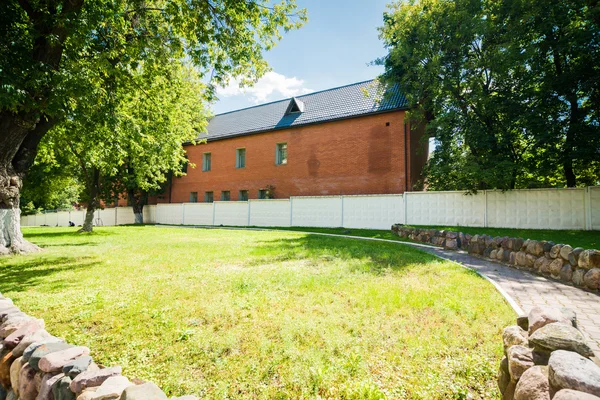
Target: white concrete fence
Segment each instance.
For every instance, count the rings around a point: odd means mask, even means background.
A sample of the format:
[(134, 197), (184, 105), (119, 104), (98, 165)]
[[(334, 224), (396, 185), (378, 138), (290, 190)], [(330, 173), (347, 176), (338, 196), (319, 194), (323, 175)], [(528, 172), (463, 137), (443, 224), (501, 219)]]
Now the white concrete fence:
[[(542, 189), (502, 191), (481, 191), (474, 195), (457, 192), (409, 192), (402, 195), (378, 195), (293, 197), (289, 199), (261, 200), (251, 200), (244, 202), (232, 202), (162, 204), (144, 207), (144, 222), (149, 223), (180, 225), (290, 227), (334, 227), (380, 229), (390, 229), (392, 224), (429, 225), (544, 229), (600, 230), (600, 186), (576, 189)], [(84, 210), (22, 216), (21, 221), (22, 226), (68, 226), (69, 220), (81, 226), (85, 215)], [(96, 211), (95, 225), (111, 226), (135, 223), (131, 207), (118, 207)]]

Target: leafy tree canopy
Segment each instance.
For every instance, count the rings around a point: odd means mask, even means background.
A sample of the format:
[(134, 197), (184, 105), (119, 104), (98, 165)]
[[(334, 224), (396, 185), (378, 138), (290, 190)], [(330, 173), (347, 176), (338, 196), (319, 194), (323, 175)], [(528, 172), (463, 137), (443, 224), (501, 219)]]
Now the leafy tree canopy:
[(6, 223), (0, 225), (0, 230), (7, 239), (0, 247), (0, 252), (27, 252), (36, 248), (25, 241), (20, 233), (18, 216), (19, 199), (24, 177), (35, 158), (41, 141), (53, 127), (71, 123), (85, 126), (81, 110), (112, 109), (114, 113), (105, 115), (108, 124), (95, 129), (79, 130), (78, 140), (92, 144), (109, 141), (113, 132), (107, 126), (116, 126), (118, 104), (124, 96), (116, 91), (139, 83), (137, 76), (139, 68), (154, 84), (165, 64), (190, 62), (199, 76), (209, 82), (207, 97), (214, 95), (214, 85), (226, 83), (231, 77), (239, 77), (243, 83), (253, 82), (269, 69), (261, 54), (274, 46), (284, 32), (301, 26), (306, 20), (306, 10), (297, 10), (295, 0), (163, 0), (6, 0), (0, 7), (0, 210), (8, 210)]
[[(160, 73), (140, 65), (132, 73), (127, 85), (111, 87), (110, 91), (103, 91), (104, 86), (91, 87), (86, 97), (81, 97), (67, 118), (53, 129), (44, 140), (53, 146), (55, 152), (66, 148), (71, 157), (70, 164), (77, 166), (73, 170), (84, 184), (85, 188), (82, 198), (87, 204), (88, 213), (92, 214), (102, 202), (111, 203), (120, 196), (128, 193), (134, 201), (136, 196), (142, 195), (152, 190), (158, 190), (170, 175), (181, 175), (183, 166), (187, 161), (182, 143), (194, 142), (207, 125), (208, 113), (204, 107), (207, 90), (195, 69), (175, 61), (162, 65)], [(80, 137), (85, 137), (86, 141), (79, 141)]]
[(385, 15), (380, 34), (390, 53), (377, 62), (385, 66), (384, 81), (398, 83), (414, 107), (410, 117), (428, 125), (429, 134), (436, 138), (437, 146), (427, 166), (427, 183), (431, 189), (468, 189), (577, 186), (597, 183), (600, 170), (600, 31), (598, 2), (571, 0), (413, 0), (394, 3)]

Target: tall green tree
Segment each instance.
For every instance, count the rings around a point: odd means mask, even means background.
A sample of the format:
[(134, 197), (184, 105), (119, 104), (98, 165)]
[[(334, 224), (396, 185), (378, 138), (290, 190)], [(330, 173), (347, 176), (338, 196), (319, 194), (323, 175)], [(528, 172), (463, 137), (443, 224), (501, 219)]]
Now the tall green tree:
[[(50, 129), (64, 119), (77, 100), (86, 94), (89, 86), (103, 81), (106, 87), (121, 85), (142, 62), (146, 68), (175, 60), (189, 59), (202, 76), (210, 78), (212, 83), (223, 83), (232, 76), (241, 77), (243, 82), (253, 82), (268, 69), (261, 54), (276, 44), (282, 32), (301, 26), (306, 19), (304, 10), (298, 11), (294, 0), (284, 0), (275, 4), (268, 0), (81, 0), (5, 0), (0, 6), (0, 82), (0, 228), (3, 248), (13, 252), (36, 250), (33, 246), (22, 239), (19, 223), (19, 197), (23, 178), (34, 159), (40, 142)], [(82, 132), (81, 141), (88, 140), (87, 132)]]
[[(72, 157), (72, 163), (78, 166), (74, 170), (86, 187), (81, 198), (87, 205), (86, 217), (81, 232), (92, 232), (95, 211), (104, 204), (112, 204), (119, 196), (127, 195), (133, 204), (137, 222), (141, 222), (144, 200), (149, 191), (159, 189), (170, 175), (181, 175), (186, 161), (183, 143), (194, 142), (206, 126), (209, 115), (205, 108), (207, 89), (195, 69), (173, 61), (160, 66), (160, 72), (139, 66), (132, 73), (127, 85), (104, 91), (101, 85), (85, 97), (81, 97), (66, 119), (51, 130), (45, 139), (55, 145), (55, 152), (63, 148), (68, 149)], [(86, 141), (77, 141), (82, 136), (87, 137)]]
[(53, 146), (43, 145), (42, 141), (35, 161), (29, 170), (24, 182), (20, 200), (22, 214), (29, 213), (33, 214), (41, 210), (71, 209), (75, 205), (79, 203), (80, 195), (83, 188), (80, 182), (67, 153), (63, 152), (54, 152)]
[[(426, 173), (428, 186), (433, 189), (477, 190), (490, 188), (509, 189), (521, 187), (556, 186), (573, 186), (578, 183), (574, 176), (580, 175), (580, 184), (591, 183), (600, 155), (597, 106), (591, 106), (597, 96), (597, 83), (600, 79), (598, 64), (590, 64), (591, 59), (598, 60), (598, 25), (593, 20), (589, 7), (579, 1), (519, 0), (415, 0), (394, 3), (385, 15), (380, 33), (390, 53), (377, 62), (385, 66), (384, 81), (398, 84), (414, 106), (410, 117), (428, 125), (428, 133), (436, 138), (437, 146), (428, 164)], [(561, 56), (551, 50), (551, 40), (546, 38), (549, 31), (562, 38)], [(556, 66), (559, 58), (571, 66), (569, 76), (557, 74)], [(567, 94), (572, 92), (578, 87), (577, 100), (569, 101)], [(579, 68), (586, 64), (589, 68), (584, 72)]]

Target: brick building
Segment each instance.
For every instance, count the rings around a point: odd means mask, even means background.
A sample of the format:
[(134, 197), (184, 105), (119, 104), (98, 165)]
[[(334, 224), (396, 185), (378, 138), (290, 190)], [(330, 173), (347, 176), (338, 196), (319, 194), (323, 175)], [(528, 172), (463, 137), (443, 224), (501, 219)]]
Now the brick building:
[(218, 115), (209, 122), (206, 143), (186, 146), (187, 156), (197, 168), (189, 168), (185, 176), (175, 179), (158, 201), (176, 203), (227, 200), (235, 201), (259, 198), (300, 196), (402, 193), (411, 189), (419, 179), (428, 154), (428, 145), (422, 128), (413, 126), (405, 118), (407, 106), (405, 97), (395, 89), (386, 92), (374, 81), (367, 81)]

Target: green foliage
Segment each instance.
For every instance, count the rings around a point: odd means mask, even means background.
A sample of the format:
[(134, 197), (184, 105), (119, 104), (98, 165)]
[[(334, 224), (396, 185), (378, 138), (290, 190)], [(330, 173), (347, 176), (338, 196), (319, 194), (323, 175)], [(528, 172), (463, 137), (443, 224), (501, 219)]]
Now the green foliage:
[(88, 346), (99, 365), (122, 365), (124, 375), (158, 383), (171, 396), (194, 394), (203, 399), (430, 399), (465, 398), (466, 392), (476, 399), (497, 399), (496, 373), (502, 354), (501, 332), (515, 318), (514, 312), (489, 282), (464, 268), (398, 243), (380, 243), (286, 232), (239, 232), (221, 229), (177, 229), (146, 226), (97, 228), (92, 235), (78, 235), (73, 228), (24, 228), (25, 237), (46, 249), (29, 257), (0, 258), (0, 291), (27, 313), (45, 320), (48, 331), (73, 343)]
[(43, 144), (40, 148), (35, 162), (29, 170), (21, 191), (21, 210), (24, 215), (37, 213), (43, 210), (69, 209), (79, 202), (81, 192), (84, 188), (74, 167), (65, 152), (55, 152), (51, 146)]
[[(182, 142), (193, 142), (205, 128), (208, 115), (203, 106), (206, 96), (206, 89), (195, 69), (172, 60), (169, 64), (147, 68), (143, 64), (131, 71), (130, 80), (127, 85), (112, 87), (110, 91), (104, 91), (102, 85), (90, 87), (89, 95), (80, 97), (66, 119), (48, 134), (44, 143), (52, 146), (55, 152), (66, 149), (72, 156), (70, 163), (77, 165), (75, 169), (86, 188), (82, 199), (87, 203), (96, 205), (97, 199), (109, 202), (130, 190), (145, 192), (159, 189), (170, 174), (181, 175), (186, 159)], [(86, 137), (86, 141), (78, 141), (82, 137)]]
[(0, 109), (14, 112), (33, 111), (46, 116), (61, 116), (79, 97), (88, 95), (88, 85), (106, 81), (117, 83), (129, 80), (131, 73), (143, 64), (147, 70), (151, 64), (160, 65), (169, 61), (187, 59), (194, 65), (201, 76), (210, 78), (211, 83), (222, 84), (233, 76), (240, 76), (244, 82), (253, 82), (269, 69), (262, 55), (263, 51), (272, 48), (281, 37), (281, 32), (300, 27), (306, 20), (306, 10), (297, 11), (295, 0), (284, 0), (274, 5), (268, 0), (149, 0), (59, 0), (50, 2), (6, 0), (0, 8), (0, 19), (8, 24), (0, 32)]
[(387, 68), (382, 79), (390, 83), (398, 83), (414, 107), (410, 117), (428, 123), (428, 133), (436, 138), (437, 146), (427, 167), (427, 183), (431, 189), (461, 189), (474, 190), (490, 188), (509, 189), (518, 187), (571, 186), (598, 183), (600, 152), (600, 84), (600, 41), (597, 11), (577, 0), (492, 1), (474, 0), (413, 0), (394, 3), (385, 15), (380, 34), (389, 50), (388, 56), (377, 61)]
[[(588, 249), (592, 249), (600, 247), (600, 231), (566, 230), (513, 229), (511, 228), (490, 228), (455, 226), (413, 226), (417, 228), (457, 231), (472, 235), (479, 234), (487, 234), (495, 237), (497, 236), (520, 237), (525, 239), (544, 240), (567, 244), (573, 247), (582, 247)], [(399, 241), (404, 241), (411, 242), (411, 240), (406, 238), (401, 238), (390, 230), (351, 229), (350, 231), (345, 228), (333, 228), (283, 227), (275, 227), (272, 229), (306, 232), (310, 232), (365, 237)]]

